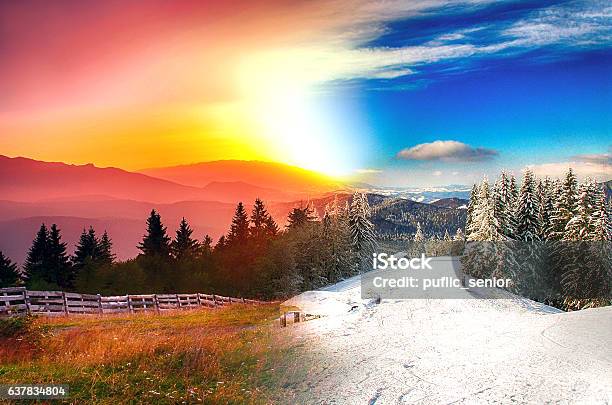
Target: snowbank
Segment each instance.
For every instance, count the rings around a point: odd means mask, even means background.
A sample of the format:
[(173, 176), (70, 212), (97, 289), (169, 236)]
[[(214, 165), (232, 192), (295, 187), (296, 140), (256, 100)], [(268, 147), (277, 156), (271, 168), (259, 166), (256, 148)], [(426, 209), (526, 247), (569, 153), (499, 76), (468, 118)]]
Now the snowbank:
[(307, 379), (288, 383), (294, 395), (288, 401), (294, 403), (376, 404), (432, 403), (537, 403), (550, 402), (573, 403), (612, 403), (612, 307), (565, 313), (538, 303), (509, 294), (507, 299), (438, 299), (382, 300), (379, 304), (361, 299), (359, 276), (327, 288), (302, 294), (284, 303), (324, 317), (284, 329), (299, 339), (303, 348), (300, 360), (308, 369)]

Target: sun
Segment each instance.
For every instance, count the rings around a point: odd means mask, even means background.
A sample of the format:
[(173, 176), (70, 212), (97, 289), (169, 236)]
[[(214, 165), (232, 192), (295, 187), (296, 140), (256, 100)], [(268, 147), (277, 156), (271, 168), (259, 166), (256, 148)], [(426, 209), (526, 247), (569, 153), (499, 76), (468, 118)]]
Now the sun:
[[(332, 177), (340, 177), (349, 174), (352, 170), (350, 146), (343, 143), (339, 127), (334, 121), (332, 112), (323, 110), (318, 102), (314, 83), (306, 78), (293, 73), (290, 69), (272, 70), (256, 73), (250, 72), (249, 77), (257, 77), (246, 85), (246, 100), (251, 119), (262, 142), (261, 147), (266, 147), (274, 160), (319, 172)], [(265, 69), (264, 65), (258, 68)]]

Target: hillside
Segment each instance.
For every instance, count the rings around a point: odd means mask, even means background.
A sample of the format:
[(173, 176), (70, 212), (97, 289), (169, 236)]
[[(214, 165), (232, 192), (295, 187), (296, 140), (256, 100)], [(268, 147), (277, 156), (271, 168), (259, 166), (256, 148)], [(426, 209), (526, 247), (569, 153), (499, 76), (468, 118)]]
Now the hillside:
[(373, 215), (372, 220), (379, 234), (383, 235), (406, 234), (413, 235), (416, 230), (417, 223), (420, 223), (424, 233), (429, 236), (434, 234), (441, 237), (447, 229), (451, 235), (456, 232), (457, 228), (465, 226), (466, 211), (462, 209), (457, 209), (438, 206), (434, 204), (426, 204), (406, 199), (396, 198), (385, 199), (381, 204), (372, 206)]
[[(288, 377), (287, 385), (294, 391), (293, 403), (385, 404), (516, 403), (567, 403), (608, 403), (612, 386), (609, 376), (612, 365), (612, 351), (609, 342), (612, 337), (612, 307), (590, 309), (567, 313), (508, 293), (501, 298), (493, 298), (504, 292), (494, 289), (474, 297), (470, 291), (463, 292), (465, 299), (406, 299), (371, 301), (362, 299), (360, 278), (358, 276), (320, 290), (306, 292), (282, 304), (321, 318), (289, 326), (288, 334), (300, 342), (300, 350), (293, 360), (308, 370), (308, 378)], [(437, 258), (431, 266), (449, 276), (455, 276), (455, 271), (449, 258)]]
[(308, 170), (280, 163), (255, 161), (222, 160), (220, 161), (204, 162), (177, 166), (145, 169), (138, 172), (182, 184), (198, 187), (202, 187), (212, 182), (245, 182), (255, 186), (274, 189), (303, 194), (306, 199), (309, 193), (317, 193), (335, 190), (344, 187), (339, 182), (324, 175)]
[(79, 199), (100, 200), (118, 199), (144, 201), (158, 203), (169, 203), (191, 200), (233, 202), (253, 200), (257, 197), (267, 200), (282, 201), (290, 201), (309, 196), (308, 187), (305, 182), (296, 183), (296, 187), (305, 187), (294, 192), (295, 187), (281, 187), (277, 189), (270, 185), (283, 183), (287, 176), (282, 170), (264, 172), (269, 176), (268, 181), (260, 177), (258, 184), (250, 184), (246, 179), (251, 171), (248, 161), (243, 163), (241, 172), (231, 171), (227, 175), (218, 166), (206, 173), (207, 182), (198, 186), (186, 185), (140, 173), (136, 173), (116, 168), (100, 168), (92, 164), (76, 165), (54, 162), (45, 162), (21, 157), (11, 158), (0, 155), (0, 194), (4, 200), (31, 202), (45, 200)]

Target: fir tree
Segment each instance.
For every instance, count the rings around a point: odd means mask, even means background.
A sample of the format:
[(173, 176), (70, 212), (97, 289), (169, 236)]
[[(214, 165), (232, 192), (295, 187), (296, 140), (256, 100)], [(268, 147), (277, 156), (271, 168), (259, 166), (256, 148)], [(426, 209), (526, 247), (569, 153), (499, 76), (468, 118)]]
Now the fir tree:
[(513, 203), (513, 199), (510, 180), (506, 173), (502, 172), (499, 180), (495, 184), (493, 196), (494, 200), (494, 215), (498, 224), (500, 233), (511, 239), (514, 238), (516, 224), (514, 220)]
[(571, 168), (570, 168), (567, 173), (559, 191), (558, 197), (555, 204), (554, 211), (551, 217), (552, 228), (551, 237), (556, 240), (560, 240), (564, 237), (566, 225), (575, 216), (577, 205), (577, 180)]
[(184, 217), (183, 217), (176, 232), (175, 238), (171, 244), (171, 251), (174, 258), (180, 261), (182, 260), (186, 260), (195, 258), (198, 250), (198, 242), (191, 237), (193, 231)]
[(98, 239), (96, 237), (94, 228), (90, 226), (89, 230), (87, 232), (84, 228), (75, 249), (75, 252), (72, 258), (72, 263), (77, 271), (83, 268), (88, 263), (92, 263), (97, 261), (100, 252)]
[(575, 214), (568, 222), (565, 229), (562, 240), (567, 241), (581, 241), (590, 239), (591, 233), (592, 218), (593, 208), (590, 193), (591, 189), (587, 183), (580, 185), (579, 189), (578, 198), (576, 204)]
[(237, 206), (233, 217), (232, 222), (229, 233), (227, 237), (227, 246), (233, 246), (240, 245), (247, 241), (249, 234), (249, 221), (247, 213), (242, 202), (239, 202)]
[(461, 228), (457, 228), (456, 234), (454, 235), (453, 240), (456, 241), (465, 241), (465, 236)]
[(526, 170), (520, 192), (516, 215), (517, 220), (516, 237), (519, 240), (528, 242), (541, 240), (540, 236), (542, 227), (540, 213), (540, 206), (536, 192), (535, 180), (533, 174), (530, 170)]
[(269, 237), (273, 237), (277, 235), (279, 231), (279, 230), (278, 226), (274, 220), (271, 215), (268, 215), (265, 221), (264, 226), (265, 231), (268, 236)]
[(494, 214), (494, 210), (493, 201), (491, 197), (489, 185), (487, 180), (485, 177), (479, 188), (477, 201), (477, 205), (473, 208), (471, 228), (467, 240), (470, 241), (498, 241), (506, 239), (499, 231), (500, 227)]
[(467, 235), (469, 235), (472, 224), (473, 216), (474, 209), (478, 203), (478, 188), (477, 184), (473, 184), (471, 191), (466, 214), (466, 221), (465, 230)]
[(519, 195), (518, 187), (514, 175), (511, 175), (510, 178), (509, 202), (509, 206), (513, 209), (515, 208), (518, 203), (518, 199)]
[(353, 199), (349, 213), (349, 223), (351, 234), (351, 243), (353, 251), (358, 255), (358, 265), (361, 271), (365, 262), (369, 260), (376, 247), (376, 238), (373, 225), (369, 218), (371, 214), (370, 208), (365, 195), (357, 192), (353, 195)]
[(38, 231), (30, 249), (29, 249), (24, 266), (24, 275), (30, 286), (31, 284), (43, 281), (50, 282), (50, 278), (47, 272), (48, 265), (49, 237), (49, 232), (47, 227), (43, 223)]
[(200, 245), (200, 252), (201, 256), (206, 257), (210, 256), (212, 254), (213, 250), (213, 239), (207, 234), (206, 234), (203, 239), (201, 244)]
[(292, 209), (288, 216), (288, 223), (287, 227), (289, 230), (298, 228), (310, 222), (315, 222), (316, 218), (313, 213), (310, 203), (304, 207), (297, 207)]
[(591, 224), (592, 232), (590, 240), (597, 241), (608, 241), (612, 240), (610, 214), (605, 196), (602, 192), (591, 219)]
[(225, 249), (227, 245), (226, 237), (223, 235), (221, 235), (218, 240), (214, 248), (214, 252), (219, 252)]
[(106, 230), (105, 230), (99, 242), (98, 247), (99, 251), (97, 261), (102, 265), (112, 265), (114, 262), (116, 257), (112, 250), (112, 241), (109, 236)]
[(141, 250), (142, 254), (146, 256), (157, 256), (167, 258), (170, 253), (170, 238), (168, 237), (166, 227), (163, 226), (160, 215), (153, 209), (147, 221), (147, 234), (143, 236), (143, 241), (139, 244), (138, 249)]
[(66, 243), (61, 241), (61, 236), (60, 231), (56, 224), (52, 224), (49, 232), (48, 247), (48, 266), (47, 271), (50, 276), (50, 280), (48, 281), (55, 283), (59, 288), (69, 289), (73, 288), (75, 274), (66, 251)]
[(278, 227), (266, 209), (264, 203), (258, 198), (257, 198), (253, 207), (250, 220), (251, 226), (249, 231), (251, 236), (257, 240), (260, 240), (264, 238), (268, 238), (276, 235), (278, 231)]
[(18, 285), (21, 278), (19, 273), (17, 269), (17, 265), (14, 263), (0, 251), (0, 288), (13, 287)]

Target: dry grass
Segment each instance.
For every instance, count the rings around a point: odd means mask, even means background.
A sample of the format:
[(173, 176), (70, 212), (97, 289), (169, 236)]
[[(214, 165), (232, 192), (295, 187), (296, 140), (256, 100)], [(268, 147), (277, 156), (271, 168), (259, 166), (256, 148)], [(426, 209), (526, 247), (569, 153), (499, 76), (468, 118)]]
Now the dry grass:
[(70, 385), (72, 403), (268, 403), (273, 401), (274, 388), (281, 365), (290, 357), (289, 350), (270, 324), (278, 315), (278, 305), (239, 305), (213, 310), (207, 309), (162, 314), (110, 315), (95, 317), (36, 318), (23, 335), (0, 338), (0, 383), (53, 383)]

